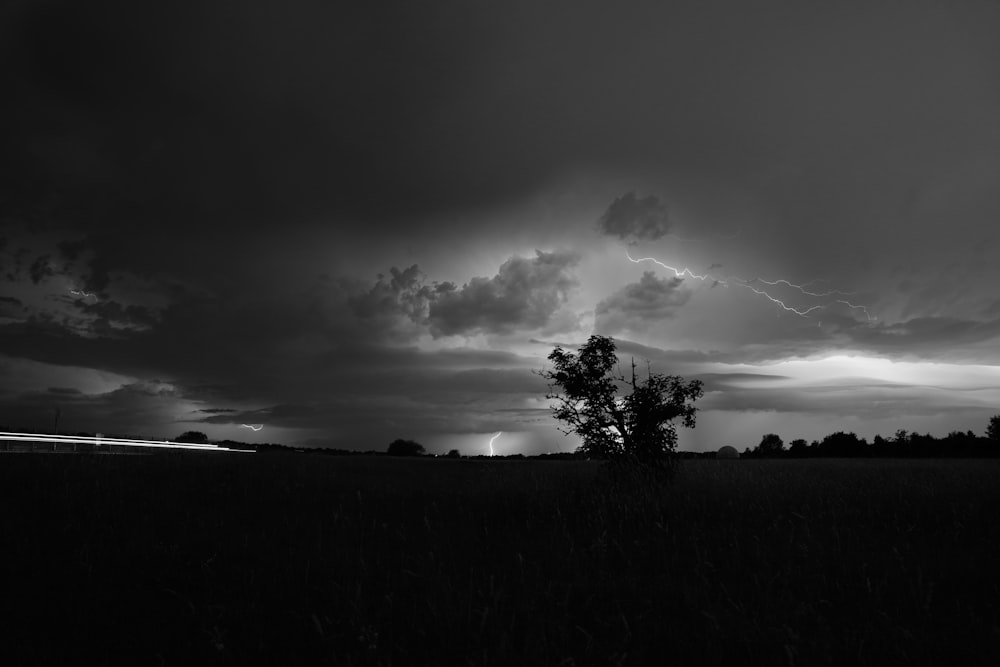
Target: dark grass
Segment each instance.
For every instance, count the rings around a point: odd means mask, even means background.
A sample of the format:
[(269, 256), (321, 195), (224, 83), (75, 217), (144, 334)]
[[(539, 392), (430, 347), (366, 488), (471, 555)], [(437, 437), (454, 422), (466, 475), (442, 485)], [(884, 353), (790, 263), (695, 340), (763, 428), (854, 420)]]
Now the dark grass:
[(673, 484), (610, 482), (594, 463), (487, 461), (173, 453), (154, 456), (0, 455), (4, 664), (220, 664), (443, 665), (726, 664), (1000, 665), (1000, 461), (956, 460), (683, 461)]

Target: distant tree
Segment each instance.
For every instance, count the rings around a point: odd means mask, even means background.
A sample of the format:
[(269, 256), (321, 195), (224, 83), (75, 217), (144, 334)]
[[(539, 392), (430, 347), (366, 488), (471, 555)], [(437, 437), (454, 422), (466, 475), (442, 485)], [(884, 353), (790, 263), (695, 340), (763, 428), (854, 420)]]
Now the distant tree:
[(990, 440), (996, 442), (1000, 442), (1000, 415), (995, 415), (990, 418), (986, 433), (986, 437)]
[(648, 371), (645, 379), (637, 378), (633, 360), (631, 378), (627, 379), (620, 371), (614, 340), (610, 337), (593, 335), (580, 348), (578, 354), (567, 352), (558, 346), (547, 356), (555, 368), (536, 372), (549, 382), (550, 391), (546, 397), (556, 401), (552, 408), (553, 415), (567, 426), (559, 429), (566, 434), (574, 433), (582, 438), (581, 452), (589, 457), (606, 459), (619, 463), (637, 463), (644, 467), (661, 467), (663, 463), (671, 460), (676, 449), (677, 435), (674, 420), (679, 418), (685, 427), (694, 428), (697, 409), (691, 404), (703, 395), (702, 384), (697, 380), (685, 381), (682, 377), (657, 374)]
[(387, 453), (394, 456), (419, 456), (425, 454), (425, 448), (420, 444), (412, 440), (396, 439), (388, 446)]
[(895, 433), (892, 440), (893, 444), (899, 445), (906, 444), (909, 440), (910, 434), (904, 429), (898, 429)]
[(755, 450), (758, 456), (767, 457), (780, 456), (784, 450), (784, 441), (776, 434), (771, 433), (765, 435)]
[(202, 444), (208, 443), (208, 437), (205, 433), (197, 431), (187, 431), (175, 439), (175, 442)]
[(801, 438), (791, 441), (789, 449), (789, 455), (795, 457), (803, 457), (808, 455), (808, 444), (806, 440)]
[(460, 451), (457, 449), (453, 449), (449, 450), (446, 456), (448, 458), (460, 458), (461, 456)]
[(838, 431), (825, 437), (820, 444), (820, 451), (822, 456), (841, 457), (850, 457), (865, 456), (868, 452), (866, 451), (868, 444), (866, 440), (858, 437), (855, 433)]

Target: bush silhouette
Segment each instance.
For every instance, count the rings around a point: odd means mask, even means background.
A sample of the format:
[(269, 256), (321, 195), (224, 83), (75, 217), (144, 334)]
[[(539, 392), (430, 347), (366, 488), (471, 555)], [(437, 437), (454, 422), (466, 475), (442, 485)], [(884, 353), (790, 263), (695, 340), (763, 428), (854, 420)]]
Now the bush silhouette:
[(387, 453), (393, 456), (419, 456), (425, 454), (425, 448), (420, 444), (412, 440), (396, 439), (388, 446)]

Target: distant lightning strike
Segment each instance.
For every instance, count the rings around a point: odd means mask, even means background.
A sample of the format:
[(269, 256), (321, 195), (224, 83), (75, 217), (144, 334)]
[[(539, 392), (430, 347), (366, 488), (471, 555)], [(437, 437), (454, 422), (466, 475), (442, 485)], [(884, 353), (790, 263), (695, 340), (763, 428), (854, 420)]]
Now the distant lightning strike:
[(809, 291), (805, 289), (805, 286), (819, 281), (813, 280), (806, 283), (799, 284), (795, 284), (783, 279), (773, 281), (769, 281), (759, 277), (749, 282), (760, 282), (768, 285), (775, 286), (783, 284), (798, 290), (803, 294), (820, 298), (833, 295), (848, 296), (854, 295), (854, 292), (845, 292), (837, 290), (831, 290), (819, 293)]
[[(626, 249), (626, 256), (632, 263), (640, 263), (646, 261), (652, 262), (665, 269), (672, 272), (678, 279), (687, 276), (701, 281), (712, 280), (712, 287), (719, 285), (727, 287), (731, 284), (739, 287), (743, 287), (766, 298), (784, 310), (806, 318), (815, 310), (824, 309), (827, 305), (816, 305), (803, 309), (793, 307), (762, 289), (756, 287), (751, 283), (760, 283), (772, 286), (785, 285), (805, 295), (818, 298), (833, 296), (851, 296), (854, 292), (845, 292), (837, 290), (830, 290), (823, 292), (814, 292), (807, 290), (806, 286), (818, 282), (825, 282), (824, 278), (798, 284), (782, 279), (770, 281), (758, 277), (751, 280), (740, 279), (728, 280), (716, 277), (708, 273), (701, 275), (697, 274), (686, 268), (678, 268), (668, 265), (653, 257), (633, 258)], [(839, 299), (834, 302), (846, 305), (850, 308), (862, 311), (870, 323), (874, 319), (865, 306), (853, 304), (845, 300)], [(713, 264), (711, 268), (722, 265)]]
[(255, 432), (259, 431), (263, 428), (263, 424), (241, 424), (241, 428), (242, 427), (248, 428)]
[(849, 308), (854, 309), (861, 310), (865, 315), (868, 321), (871, 322), (878, 318), (871, 316), (866, 306), (862, 305), (856, 305), (849, 302), (845, 300), (837, 300), (837, 302), (848, 306)]
[(699, 280), (704, 281), (708, 279), (716, 280), (723, 285), (727, 285), (726, 281), (715, 278), (708, 274), (700, 275), (694, 273), (687, 268), (679, 269), (668, 265), (652, 257), (648, 257), (636, 259), (631, 257), (626, 249), (626, 255), (631, 262), (638, 263), (645, 261), (650, 261), (674, 273), (676, 278), (681, 278), (686, 275)]
[(494, 451), (493, 444), (496, 439), (503, 433), (498, 431), (489, 441), (489, 446), (490, 456), (495, 456)]
[(87, 292), (82, 290), (70, 289), (70, 293), (75, 296), (80, 296), (78, 297), (85, 298), (92, 297), (96, 298), (96, 294)]

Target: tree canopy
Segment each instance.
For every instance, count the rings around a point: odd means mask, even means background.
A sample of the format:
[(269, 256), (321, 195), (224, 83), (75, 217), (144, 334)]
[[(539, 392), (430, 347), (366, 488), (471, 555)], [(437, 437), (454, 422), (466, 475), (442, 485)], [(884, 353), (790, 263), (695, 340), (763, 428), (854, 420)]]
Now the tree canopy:
[(425, 448), (420, 444), (412, 440), (396, 439), (388, 446), (387, 453), (394, 456), (419, 456), (425, 454)]
[(553, 415), (567, 426), (559, 429), (566, 434), (576, 433), (582, 439), (581, 452), (588, 456), (619, 461), (632, 460), (645, 464), (658, 464), (675, 451), (677, 439), (675, 419), (689, 429), (695, 426), (696, 409), (692, 403), (703, 395), (702, 384), (697, 380), (686, 381), (679, 376), (657, 374), (648, 369), (645, 378), (637, 377), (634, 359), (631, 366), (631, 377), (627, 378), (620, 372), (614, 339), (593, 334), (576, 355), (557, 346), (547, 358), (553, 363), (553, 369), (540, 371), (540, 375), (549, 381), (550, 391), (546, 397), (556, 401), (552, 408)]

